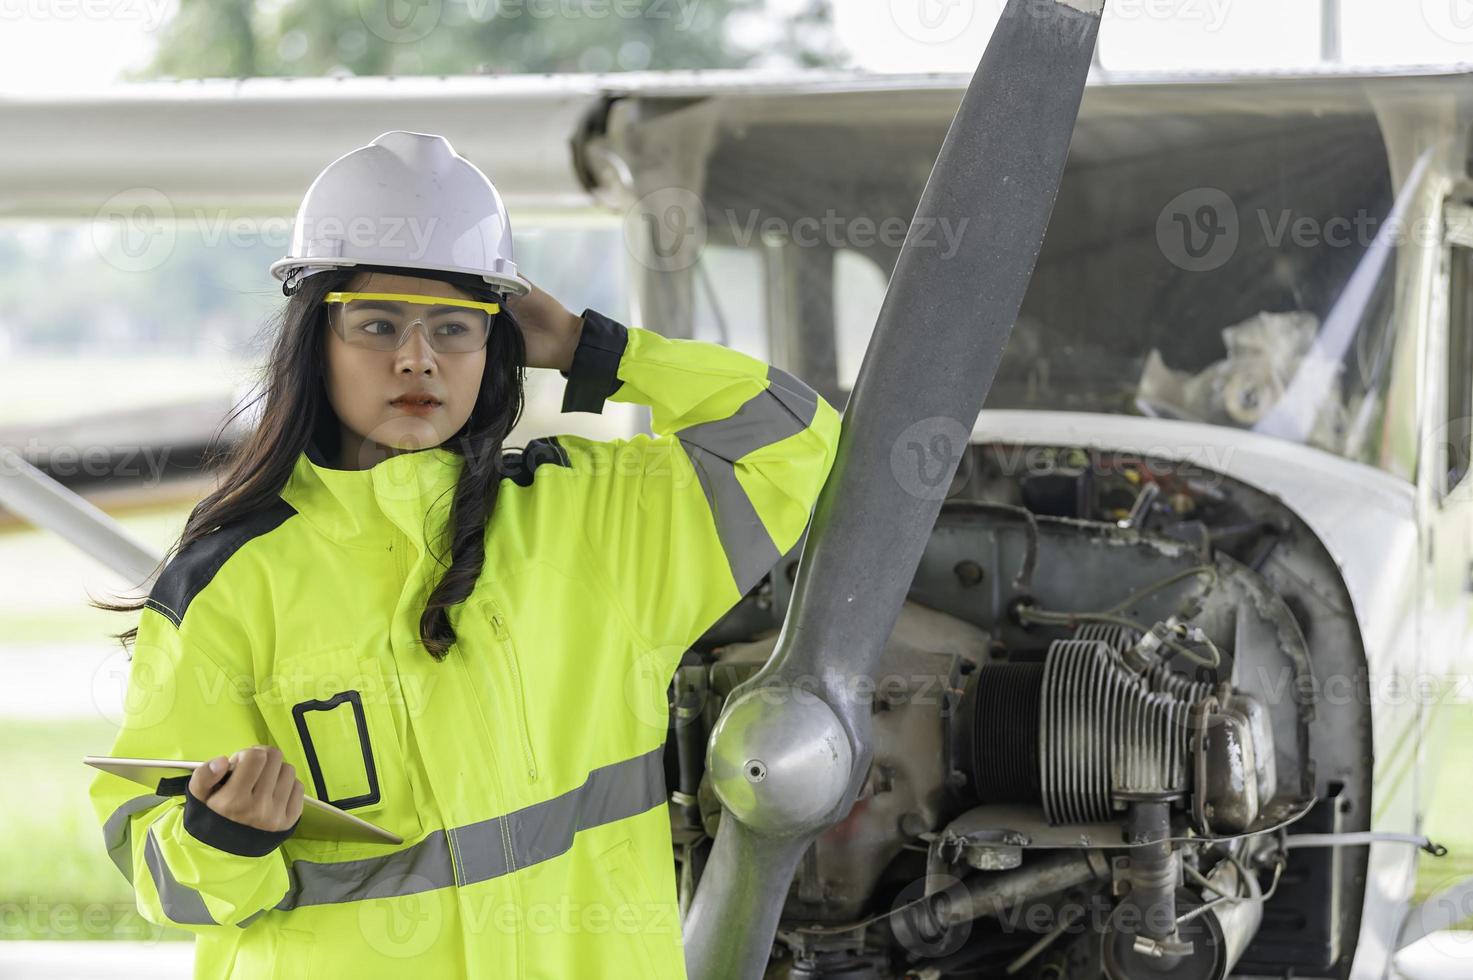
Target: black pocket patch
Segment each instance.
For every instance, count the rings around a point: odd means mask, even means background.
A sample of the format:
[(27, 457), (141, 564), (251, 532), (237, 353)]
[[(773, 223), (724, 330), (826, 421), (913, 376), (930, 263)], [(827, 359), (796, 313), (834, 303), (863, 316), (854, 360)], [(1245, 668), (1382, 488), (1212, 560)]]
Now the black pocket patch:
[[(299, 702), (292, 707), (292, 713), (305, 754), (318, 799), (345, 810), (377, 804), (381, 796), (377, 770), (360, 693), (356, 690), (345, 690), (328, 699)], [(332, 798), (332, 792), (343, 794), (340, 798)]]

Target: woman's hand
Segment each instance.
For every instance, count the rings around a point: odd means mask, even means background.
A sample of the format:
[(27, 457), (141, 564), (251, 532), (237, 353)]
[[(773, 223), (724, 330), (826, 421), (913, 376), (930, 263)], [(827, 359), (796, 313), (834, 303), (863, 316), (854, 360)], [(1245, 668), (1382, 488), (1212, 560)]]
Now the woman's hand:
[(528, 367), (554, 368), (560, 370), (570, 370), (574, 351), (577, 346), (583, 323), (582, 317), (572, 313), (553, 297), (533, 284), (531, 290), (526, 296), (516, 297), (506, 295), (504, 305), (517, 319), (525, 341)]
[[(236, 751), (229, 757), (221, 756), (195, 769), (188, 784), (190, 793), (215, 812), (234, 821), (266, 831), (283, 831), (293, 826), (303, 811), (304, 787), (291, 764), (284, 763), (281, 750), (274, 746), (253, 746)], [(220, 786), (228, 771), (230, 778)]]

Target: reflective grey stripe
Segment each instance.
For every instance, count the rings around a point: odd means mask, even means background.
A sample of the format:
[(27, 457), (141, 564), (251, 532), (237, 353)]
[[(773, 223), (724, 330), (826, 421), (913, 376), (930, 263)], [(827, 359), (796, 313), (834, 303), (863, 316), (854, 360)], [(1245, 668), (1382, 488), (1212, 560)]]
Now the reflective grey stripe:
[(103, 833), (108, 855), (131, 885), (133, 879), (131, 817), (137, 813), (151, 808), (162, 802), (180, 798), (151, 794), (146, 794), (128, 800), (122, 804), (109, 816), (104, 825)]
[(805, 428), (811, 424), (817, 412), (818, 394), (813, 388), (789, 373), (774, 366), (769, 366), (767, 377), (769, 381), (769, 392), (780, 401), (796, 416)]
[[(593, 770), (582, 785), (558, 796), (501, 816), (447, 830), (435, 830), (413, 846), (378, 857), (331, 863), (297, 860), (288, 865), (290, 887), (273, 909), (285, 911), (300, 907), (400, 896), (457, 885), (472, 884), (557, 857), (571, 849), (576, 832), (638, 815), (665, 801), (663, 745), (641, 755)], [(198, 892), (179, 883), (167, 867), (150, 826), (145, 844), (145, 858), (164, 910), (171, 920), (183, 924), (215, 924)], [(117, 834), (127, 835), (128, 816), (161, 801), (175, 798), (150, 795), (132, 799), (117, 809), (104, 826), (111, 854), (115, 851)], [(243, 929), (269, 910), (261, 909), (236, 924)]]
[[(203, 921), (194, 924), (212, 924), (213, 920), (198, 893), (177, 882), (166, 866), (150, 825), (145, 842), (145, 858), (166, 913), (177, 922), (191, 921), (178, 915), (202, 915)], [(128, 881), (133, 884), (131, 817), (166, 801), (182, 801), (183, 797), (147, 794), (127, 800), (117, 808), (104, 823), (103, 834), (109, 857)], [(268, 910), (262, 909), (236, 925), (243, 928)]]
[(731, 416), (685, 427), (676, 433), (683, 442), (693, 444), (733, 464), (751, 452), (802, 432), (811, 424), (817, 409), (816, 394), (811, 388), (788, 373), (769, 365), (768, 372), (769, 387), (744, 403)]
[[(508, 814), (447, 830), (436, 830), (410, 847), (379, 857), (330, 863), (295, 860), (288, 867), (291, 884), (286, 895), (273, 907), (278, 910), (404, 895), (487, 880), (559, 856), (571, 848), (576, 832), (641, 814), (665, 801), (663, 745), (642, 755), (593, 770), (581, 786), (553, 798)], [(262, 913), (255, 913), (240, 924), (247, 925)]]
[(378, 857), (328, 863), (296, 860), (288, 868), (291, 883), (286, 894), (274, 907), (278, 910), (404, 895), (446, 887), (455, 883), (445, 830), (436, 830), (411, 847)]
[(212, 925), (217, 924), (206, 908), (203, 898), (199, 892), (178, 882), (163, 859), (158, 842), (151, 826), (147, 829), (144, 852), (147, 864), (164, 912), (174, 922), (185, 924)]
[[(179, 883), (165, 863), (158, 841), (153, 836), (153, 827), (149, 827), (143, 846), (144, 857), (166, 915), (177, 923), (192, 923), (198, 925), (215, 924), (201, 894)], [(149, 810), (168, 800), (182, 800), (181, 796), (161, 796), (157, 793), (148, 793), (121, 804), (102, 826), (102, 838), (108, 849), (108, 855), (129, 884), (133, 884), (133, 814)], [(238, 924), (244, 928), (265, 913), (265, 908)]]
[(732, 464), (695, 446), (684, 446), (716, 522), (716, 529), (738, 590), (745, 595), (781, 559), (781, 554), (736, 476)]
[[(582, 786), (561, 796), (534, 804), (500, 818), (460, 828), (453, 832), (458, 841), (457, 853), (469, 859), (461, 863), (462, 884), (473, 883), (557, 857), (571, 849), (576, 832), (637, 815), (661, 803), (665, 798), (663, 747), (629, 760), (592, 771)], [(491, 838), (500, 831), (491, 825), (505, 822), (507, 865), (485, 860), (494, 857)]]
[(800, 433), (810, 426), (817, 411), (817, 394), (813, 389), (789, 373), (769, 365), (767, 377), (770, 387), (747, 401), (730, 417), (698, 424), (679, 430), (676, 434), (693, 465), (713, 516), (738, 591), (746, 594), (778, 562), (782, 555), (735, 474), (735, 463), (749, 453)]

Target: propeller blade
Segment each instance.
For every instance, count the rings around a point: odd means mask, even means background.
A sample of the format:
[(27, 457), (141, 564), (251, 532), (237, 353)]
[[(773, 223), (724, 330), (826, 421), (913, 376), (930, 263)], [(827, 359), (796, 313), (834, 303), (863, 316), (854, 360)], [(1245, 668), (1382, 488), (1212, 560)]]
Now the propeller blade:
[[(848, 812), (867, 775), (870, 759), (870, 705), (853, 683), (875, 672), (1022, 303), (1055, 201), (1102, 15), (1105, 0), (1009, 0), (945, 138), (894, 269), (845, 417), (833, 470), (819, 498), (798, 571), (793, 601), (771, 661), (730, 695), (708, 746), (708, 770), (723, 808), (713, 849), (686, 918), (686, 971), (693, 980), (755, 980), (763, 975), (794, 870), (809, 844)], [(944, 219), (960, 236), (954, 254), (943, 256), (925, 233)]]

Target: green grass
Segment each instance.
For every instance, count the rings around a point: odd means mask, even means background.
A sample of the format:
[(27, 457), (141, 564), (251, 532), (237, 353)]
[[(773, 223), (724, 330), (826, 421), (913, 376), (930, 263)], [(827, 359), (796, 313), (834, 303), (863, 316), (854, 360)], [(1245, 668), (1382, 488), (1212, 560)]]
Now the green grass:
[[(111, 601), (140, 594), (121, 579), (100, 569), (96, 561), (50, 532), (24, 526), (0, 533), (0, 585), (7, 599), (0, 606), (0, 646), (16, 648), (92, 644), (111, 648), (118, 642), (110, 637), (137, 624), (138, 614), (113, 613), (90, 606), (89, 598)], [(114, 515), (127, 532), (160, 554), (177, 540), (192, 506), (192, 501)]]
[(13, 790), (12, 805), (0, 809), (0, 867), (6, 870), (0, 886), (0, 939), (116, 940), (193, 939), (187, 931), (156, 926), (137, 914), (131, 887), (107, 857), (98, 822), (86, 793), (94, 771), (80, 762), (83, 755), (107, 753), (117, 728), (103, 719), (73, 721), (0, 721), (0, 768)]
[[(1419, 901), (1459, 879), (1473, 876), (1473, 784), (1467, 777), (1466, 747), (1473, 744), (1473, 704), (1441, 703), (1431, 710), (1428, 763), (1433, 774), (1427, 780), (1430, 792), (1430, 808), (1424, 833), (1434, 841), (1448, 847), (1448, 854), (1441, 858), (1419, 854), (1417, 896)], [(1462, 922), (1461, 929), (1473, 929), (1473, 917)]]

